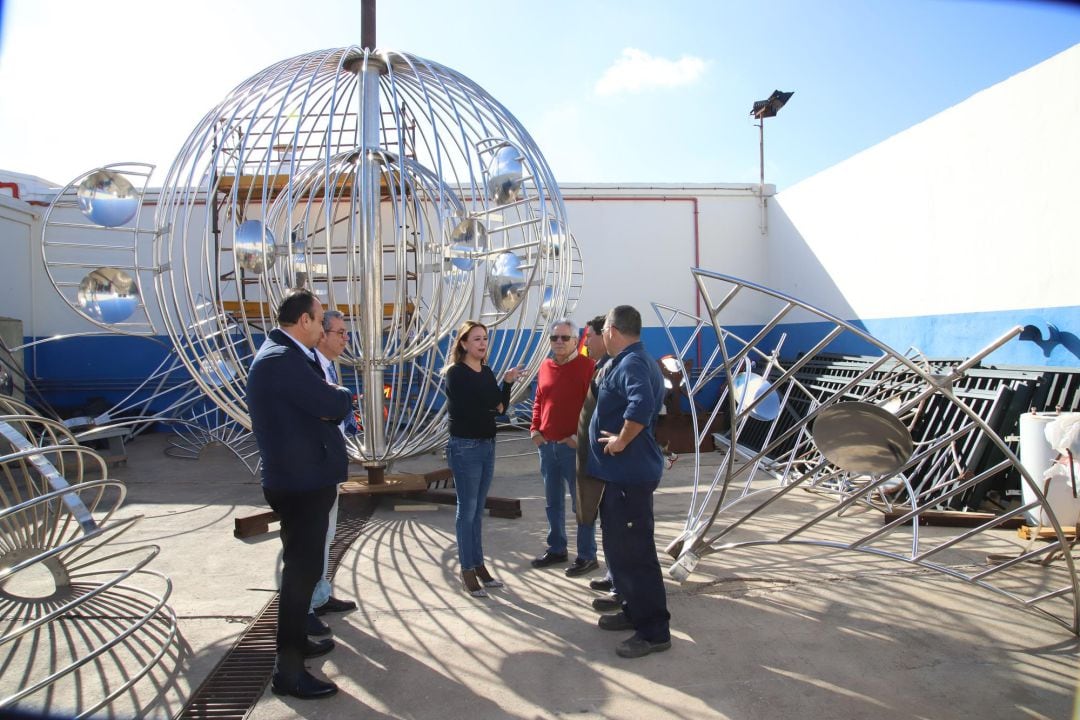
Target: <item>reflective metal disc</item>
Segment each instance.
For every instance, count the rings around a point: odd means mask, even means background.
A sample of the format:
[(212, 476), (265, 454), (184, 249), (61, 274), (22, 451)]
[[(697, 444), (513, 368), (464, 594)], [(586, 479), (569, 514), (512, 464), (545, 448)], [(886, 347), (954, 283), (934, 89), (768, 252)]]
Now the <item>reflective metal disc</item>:
[(522, 153), (517, 148), (505, 145), (496, 151), (488, 168), (487, 180), (489, 197), (498, 205), (505, 205), (518, 200), (524, 174)]
[(884, 475), (897, 471), (909, 460), (914, 447), (910, 432), (894, 415), (879, 407), (865, 402), (852, 401), (839, 403), (822, 410), (815, 419), (811, 434), (817, 448), (829, 461), (848, 472)]
[(131, 183), (123, 176), (109, 170), (98, 170), (82, 181), (77, 190), (77, 196), (80, 209), (87, 218), (96, 224), (108, 227), (119, 227), (130, 221), (136, 214), (140, 201), (140, 196)]
[(92, 319), (105, 323), (119, 323), (129, 318), (139, 305), (139, 291), (134, 279), (125, 271), (115, 268), (99, 268), (86, 275), (80, 284), (77, 294), (77, 306)]
[(780, 408), (779, 399), (775, 393), (769, 393), (773, 386), (768, 380), (755, 373), (740, 373), (732, 380), (732, 389), (738, 410), (741, 412), (744, 407), (768, 393), (767, 397), (750, 411), (750, 416), (755, 419), (765, 421), (772, 421), (778, 416)]
[(527, 288), (525, 275), (522, 269), (523, 260), (513, 252), (503, 252), (495, 258), (487, 278), (487, 291), (492, 302), (500, 312), (509, 312), (519, 303), (524, 296)]
[(550, 319), (550, 315), (553, 303), (553, 289), (549, 287), (544, 289), (542, 301), (540, 307), (540, 314), (545, 318)]
[(275, 242), (273, 234), (266, 228), (260, 220), (247, 220), (237, 228), (234, 241), (234, 251), (237, 264), (253, 274), (261, 274), (267, 269), (273, 266), (275, 257)]

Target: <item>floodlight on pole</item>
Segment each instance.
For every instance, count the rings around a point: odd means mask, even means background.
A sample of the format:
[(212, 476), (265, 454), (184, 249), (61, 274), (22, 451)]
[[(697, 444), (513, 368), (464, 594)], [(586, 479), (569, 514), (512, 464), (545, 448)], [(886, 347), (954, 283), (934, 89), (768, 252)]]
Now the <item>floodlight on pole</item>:
[(762, 214), (761, 231), (764, 235), (767, 229), (766, 216), (766, 209), (764, 191), (764, 141), (763, 136), (764, 118), (774, 117), (792, 96), (794, 92), (783, 92), (775, 89), (768, 99), (754, 102), (750, 116), (758, 119), (759, 137), (759, 195)]

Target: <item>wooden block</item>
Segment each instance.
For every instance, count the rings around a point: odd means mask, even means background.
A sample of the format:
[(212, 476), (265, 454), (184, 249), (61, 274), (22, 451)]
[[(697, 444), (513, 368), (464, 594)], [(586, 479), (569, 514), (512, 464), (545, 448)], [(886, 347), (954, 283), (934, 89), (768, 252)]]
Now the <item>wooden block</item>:
[(424, 474), (423, 477), (427, 480), (429, 488), (433, 486), (437, 488), (446, 488), (452, 486), (453, 474), (449, 468), (443, 468), (438, 470), (432, 471)]
[(485, 503), (485, 507), (489, 512), (489, 516), (494, 517), (514, 519), (522, 517), (522, 513), (519, 499), (507, 498), (488, 496)]
[[(1057, 536), (1052, 527), (1038, 527), (1023, 525), (1018, 528), (1017, 535), (1024, 540), (1030, 540), (1034, 538), (1041, 540), (1055, 540)], [(1072, 541), (1076, 536), (1076, 527), (1070, 528), (1062, 528), (1065, 538)], [(1035, 533), (1038, 528), (1038, 534)]]
[[(519, 499), (488, 496), (485, 503), (485, 508), (489, 511), (489, 515), (493, 517), (508, 518), (512, 519), (522, 517), (522, 513)], [(443, 489), (433, 489), (420, 494), (416, 499), (438, 504), (456, 505), (456, 491)]]
[(279, 521), (279, 517), (274, 511), (266, 511), (255, 515), (234, 519), (234, 537), (239, 538), (246, 538), (262, 534), (268, 532), (270, 523)]

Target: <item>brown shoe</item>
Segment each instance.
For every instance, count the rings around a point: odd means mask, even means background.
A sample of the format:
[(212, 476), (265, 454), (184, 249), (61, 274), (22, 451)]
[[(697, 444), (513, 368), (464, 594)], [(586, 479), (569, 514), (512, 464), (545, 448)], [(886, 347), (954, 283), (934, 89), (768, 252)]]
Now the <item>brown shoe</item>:
[(505, 587), (503, 583), (492, 576), (483, 564), (475, 568), (475, 572), (477, 577), (484, 587), (489, 588), (500, 588)]
[(463, 570), (461, 574), (464, 587), (467, 592), (474, 597), (482, 598), (487, 597), (487, 593), (482, 586), (479, 580), (475, 569)]

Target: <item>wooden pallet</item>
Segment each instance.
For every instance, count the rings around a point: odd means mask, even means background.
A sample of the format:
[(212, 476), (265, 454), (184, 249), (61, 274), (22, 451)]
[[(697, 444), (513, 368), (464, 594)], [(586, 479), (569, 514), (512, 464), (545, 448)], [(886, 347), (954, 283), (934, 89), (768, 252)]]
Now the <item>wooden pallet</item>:
[[(1026, 541), (1034, 539), (1045, 540), (1055, 540), (1057, 536), (1052, 527), (1042, 527), (1026, 526), (1018, 527), (1017, 536)], [(1067, 540), (1072, 540), (1076, 538), (1076, 527), (1063, 527), (1063, 534)]]
[[(925, 510), (917, 516), (919, 526), (972, 527), (978, 527), (994, 520), (997, 516), (993, 513)], [(1023, 519), (1014, 517), (1002, 521), (995, 526), (1003, 529), (1022, 528)], [(888, 524), (905, 515), (909, 510), (898, 510), (883, 513), (883, 524)]]

